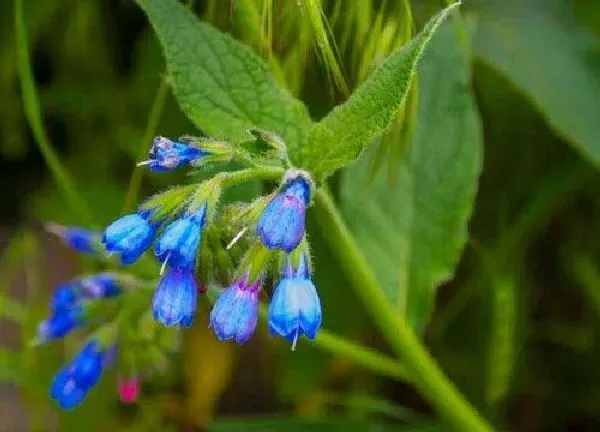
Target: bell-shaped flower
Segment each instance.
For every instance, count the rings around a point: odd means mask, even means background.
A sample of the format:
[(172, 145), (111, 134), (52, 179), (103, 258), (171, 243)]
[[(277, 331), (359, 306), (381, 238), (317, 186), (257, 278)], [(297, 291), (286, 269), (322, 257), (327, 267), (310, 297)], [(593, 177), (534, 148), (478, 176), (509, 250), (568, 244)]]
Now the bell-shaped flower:
[(197, 289), (195, 280), (191, 269), (187, 268), (169, 268), (163, 276), (154, 294), (152, 306), (154, 319), (168, 326), (180, 324), (186, 327), (190, 327), (193, 321), (196, 309), (197, 297)]
[(296, 271), (292, 267), (291, 260), (288, 258), (281, 280), (275, 289), (269, 308), (268, 316), (269, 330), (272, 335), (280, 335), (292, 342), (294, 347), (299, 337), (305, 335), (310, 341), (314, 339), (321, 325), (322, 317), (320, 301), (314, 284), (311, 279), (306, 256), (302, 253)]
[(298, 176), (288, 181), (281, 191), (267, 204), (260, 217), (257, 226), (257, 232), (263, 243), (268, 249), (281, 249), (289, 253), (293, 251), (299, 244), (304, 236), (305, 232), (305, 216), (306, 208), (310, 201), (310, 184), (304, 177)]
[(257, 325), (258, 305), (258, 298), (261, 284), (260, 277), (255, 281), (249, 284), (248, 285), (247, 274), (239, 279), (221, 293), (214, 305), (210, 315), (210, 325), (219, 340), (227, 340), (234, 339), (240, 344), (246, 342), (254, 333)]
[(107, 252), (120, 254), (122, 264), (130, 264), (134, 262), (142, 255), (152, 242), (157, 227), (156, 224), (150, 221), (150, 211), (143, 211), (124, 216), (118, 219), (108, 226), (105, 230), (102, 237), (102, 243), (105, 245)]
[(164, 231), (155, 244), (154, 248), (155, 254), (160, 261), (172, 267), (183, 268), (195, 268), (197, 252), (201, 241), (202, 233), (206, 217), (206, 204), (203, 204), (196, 212), (185, 212), (182, 216), (171, 223)]

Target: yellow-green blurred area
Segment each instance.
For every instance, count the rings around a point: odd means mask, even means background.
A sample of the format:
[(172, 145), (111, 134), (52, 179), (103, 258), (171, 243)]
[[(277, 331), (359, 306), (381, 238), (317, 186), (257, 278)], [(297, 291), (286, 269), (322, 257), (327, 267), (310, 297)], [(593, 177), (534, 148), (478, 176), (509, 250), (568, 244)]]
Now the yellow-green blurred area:
[[(293, 353), (286, 342), (270, 338), (263, 322), (253, 340), (242, 346), (218, 342), (207, 326), (208, 304), (201, 303), (193, 329), (172, 333), (183, 340), (181, 353), (168, 359), (168, 372), (143, 381), (140, 401), (128, 407), (120, 403), (116, 390), (117, 371), (108, 371), (80, 408), (62, 413), (48, 397), (48, 387), (55, 371), (76, 352), (84, 338), (82, 334), (44, 346), (30, 346), (38, 321), (44, 317), (52, 286), (96, 268), (43, 231), (46, 220), (101, 228), (121, 214), (128, 194), (138, 201), (169, 186), (188, 182), (185, 172), (141, 175), (139, 193), (132, 194), (131, 180), (136, 161), (143, 159), (154, 135), (173, 137), (197, 133), (171, 94), (161, 50), (142, 10), (131, 0), (23, 0), (23, 22), (45, 133), (87, 211), (76, 211), (49, 168), (24, 106), (17, 57), (13, 0), (1, 0), (0, 5), (0, 399), (0, 432), (35, 431), (403, 431), (446, 430), (413, 385), (401, 378), (382, 376), (318, 346), (303, 342)], [(502, 431), (600, 431), (600, 58), (600, 0), (465, 0), (459, 18), (450, 20), (472, 58), (472, 87), (483, 125), (483, 166), (466, 248), (453, 280), (439, 288), (434, 315), (420, 336), (443, 369), (470, 402)], [(188, 2), (197, 16), (251, 46), (268, 63), (276, 80), (304, 102), (316, 120), (347, 97), (387, 55), (403, 47), (445, 0), (199, 0)], [(307, 223), (317, 269), (314, 278), (323, 302), (325, 329), (391, 356), (388, 346), (366, 314), (309, 209)], [(420, 82), (418, 77), (392, 128), (368, 153), (374, 171), (387, 173), (391, 186), (414, 124)], [(338, 176), (330, 184), (335, 193)]]

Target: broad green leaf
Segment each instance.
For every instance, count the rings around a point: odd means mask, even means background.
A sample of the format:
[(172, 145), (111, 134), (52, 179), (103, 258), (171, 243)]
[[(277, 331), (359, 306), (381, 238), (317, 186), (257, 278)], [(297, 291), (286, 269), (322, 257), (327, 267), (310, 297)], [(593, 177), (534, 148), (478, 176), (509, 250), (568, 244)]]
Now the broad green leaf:
[(436, 288), (451, 277), (467, 239), (467, 224), (471, 213), (482, 162), (482, 148), (481, 125), (469, 86), (469, 60), (459, 47), (453, 25), (444, 25), (432, 40), (419, 68), (420, 95), (414, 134), (392, 184), (388, 182), (386, 174), (381, 172), (370, 187), (370, 175), (366, 158), (346, 171), (343, 179), (341, 193), (342, 212), (387, 296), (415, 329), (422, 331), (432, 311)]
[(245, 419), (233, 419), (229, 420), (225, 419), (215, 421), (209, 424), (207, 428), (209, 432), (273, 432), (281, 431), (292, 432), (350, 432), (355, 431), (360, 432), (434, 432), (439, 430), (436, 426), (430, 425), (408, 426), (386, 425), (378, 423), (342, 418), (335, 418), (311, 421), (287, 418), (247, 418)]
[(572, 5), (568, 2), (551, 0), (547, 1), (527, 2), (520, 0), (495, 0), (477, 2), (474, 8), (478, 21), (478, 28), (474, 44), (475, 54), (499, 71), (511, 81), (529, 98), (555, 131), (567, 139), (586, 157), (596, 164), (600, 165), (600, 128), (598, 124), (598, 102), (600, 98), (600, 75), (597, 67), (592, 62), (592, 54), (600, 45), (600, 41), (591, 34), (586, 33), (582, 25), (576, 22)]
[(366, 147), (389, 127), (408, 93), (417, 64), (429, 41), (440, 24), (459, 3), (455, 3), (434, 16), (414, 39), (400, 51), (388, 57), (352, 95), (345, 103), (335, 108), (323, 119), (309, 130), (308, 145), (301, 147), (299, 155), (291, 155), (295, 161), (313, 173), (319, 182), (338, 169), (355, 160)]
[(175, 0), (136, 0), (147, 14), (165, 53), (167, 66), (174, 92), (182, 109), (195, 125), (208, 135), (225, 139), (238, 143), (251, 138), (246, 131), (253, 127), (276, 131), (291, 147), (297, 147), (302, 142), (304, 131), (308, 129), (311, 122), (305, 106), (286, 91), (278, 86), (272, 77), (265, 62), (245, 46), (206, 23), (200, 21), (186, 8)]

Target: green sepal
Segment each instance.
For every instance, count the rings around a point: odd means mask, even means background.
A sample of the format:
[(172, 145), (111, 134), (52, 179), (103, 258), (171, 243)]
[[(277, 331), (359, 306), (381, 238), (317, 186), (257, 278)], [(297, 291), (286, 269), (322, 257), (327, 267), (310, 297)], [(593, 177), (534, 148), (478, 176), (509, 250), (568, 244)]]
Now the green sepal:
[(245, 275), (247, 275), (248, 283), (253, 283), (265, 274), (268, 270), (268, 265), (271, 259), (276, 256), (276, 252), (267, 249), (260, 241), (256, 241), (247, 252), (239, 266), (236, 273), (236, 279)]
[(172, 187), (149, 198), (140, 206), (140, 210), (145, 211), (151, 211), (150, 221), (158, 222), (175, 217), (189, 201), (198, 185), (196, 184)]

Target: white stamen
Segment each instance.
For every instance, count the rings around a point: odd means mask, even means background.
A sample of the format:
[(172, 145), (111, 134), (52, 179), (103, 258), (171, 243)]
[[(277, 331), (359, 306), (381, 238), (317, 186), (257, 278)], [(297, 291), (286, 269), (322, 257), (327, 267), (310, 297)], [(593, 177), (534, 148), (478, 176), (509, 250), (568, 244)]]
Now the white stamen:
[(296, 350), (296, 347), (298, 338), (299, 328), (296, 328), (296, 330), (292, 345), (291, 350), (294, 351)]
[(149, 160), (146, 160), (144, 161), (139, 162), (135, 165), (138, 167), (148, 165), (153, 161)]
[(248, 229), (248, 226), (244, 226), (235, 236), (226, 247), (226, 250), (229, 250), (241, 239)]
[(169, 253), (166, 258), (161, 267), (159, 275), (160, 273), (161, 277), (163, 275), (168, 261), (170, 257), (170, 253)]

